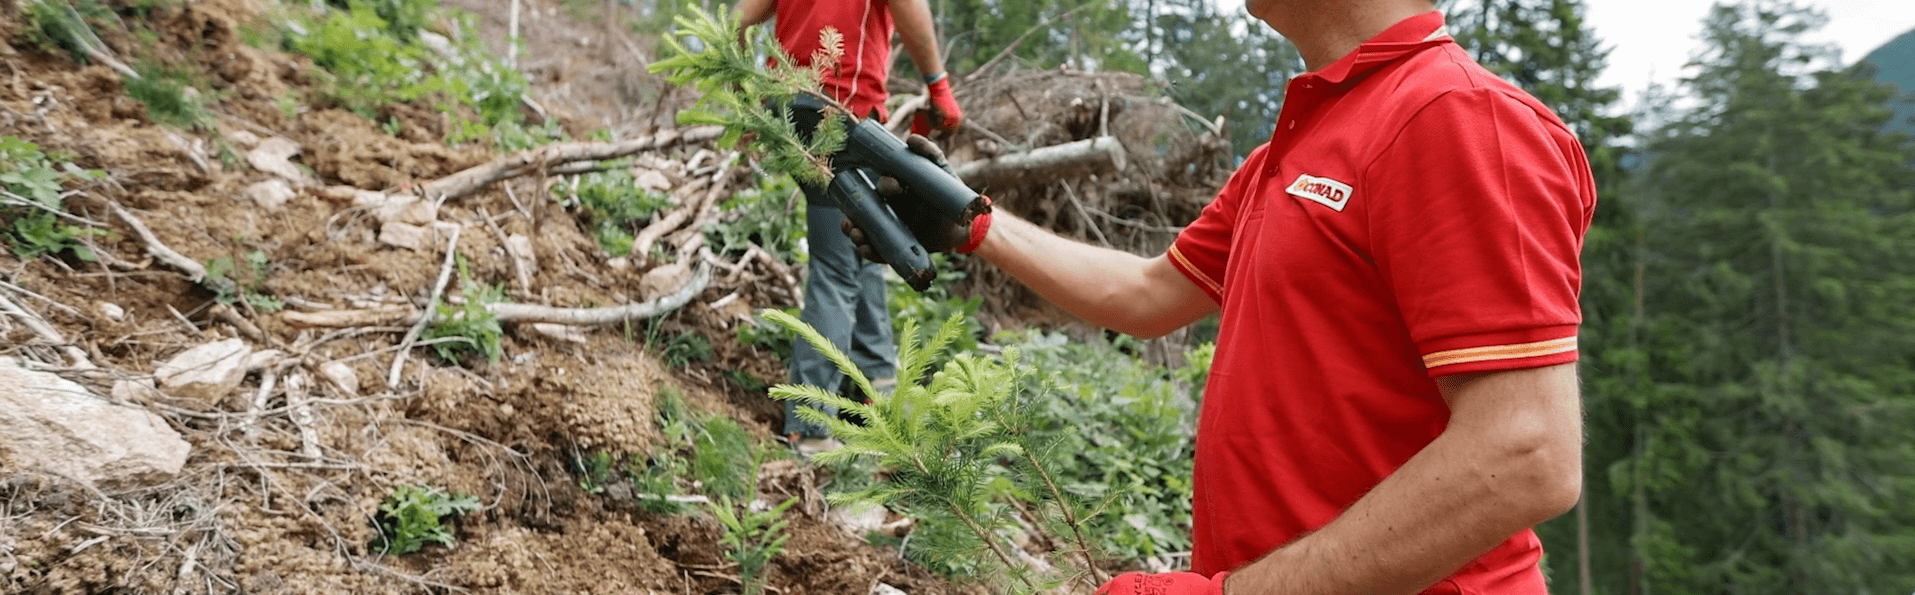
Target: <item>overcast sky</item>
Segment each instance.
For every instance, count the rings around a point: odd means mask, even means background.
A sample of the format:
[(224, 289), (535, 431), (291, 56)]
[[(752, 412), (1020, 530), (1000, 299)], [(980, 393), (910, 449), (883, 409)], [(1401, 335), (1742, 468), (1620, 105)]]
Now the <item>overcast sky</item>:
[[(1599, 83), (1624, 88), (1625, 102), (1632, 104), (1651, 80), (1672, 85), (1683, 74), (1681, 69), (1698, 46), (1698, 33), (1714, 0), (1585, 0), (1586, 15), (1596, 33), (1611, 49), (1608, 69)], [(1851, 63), (1903, 32), (1915, 29), (1915, 0), (1800, 0), (1805, 4), (1821, 8), (1830, 19), (1824, 29), (1809, 39), (1815, 42), (1832, 42), (1841, 47), (1844, 63)], [(1217, 0), (1224, 10), (1242, 10), (1243, 0)]]
[[(1600, 84), (1624, 87), (1626, 102), (1632, 103), (1651, 80), (1671, 85), (1684, 74), (1683, 66), (1698, 47), (1701, 23), (1714, 3), (1710, 0), (1586, 0), (1587, 17), (1597, 36), (1612, 48), (1608, 68)], [(1802, 3), (1822, 9), (1829, 21), (1821, 31), (1807, 38), (1814, 43), (1833, 43), (1840, 47), (1843, 63), (1851, 63), (1900, 34), (1915, 28), (1915, 0), (1806, 0)]]

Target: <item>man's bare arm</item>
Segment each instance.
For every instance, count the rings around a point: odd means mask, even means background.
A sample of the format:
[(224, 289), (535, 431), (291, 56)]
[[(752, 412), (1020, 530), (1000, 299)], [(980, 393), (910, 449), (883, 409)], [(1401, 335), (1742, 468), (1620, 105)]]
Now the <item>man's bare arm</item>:
[(920, 75), (931, 76), (945, 72), (941, 58), (932, 17), (927, 0), (890, 0), (890, 6), (896, 28), (903, 46)]
[(1445, 377), (1438, 382), (1452, 411), (1447, 430), (1330, 524), (1231, 574), (1224, 589), (1228, 595), (1291, 594), (1344, 594), (1411, 595), (1431, 586), (1514, 534), (1566, 511), (1581, 497), (1582, 412), (1574, 363), (1542, 368)]
[(975, 253), (994, 264), (1067, 311), (1094, 324), (1143, 338), (1159, 337), (1218, 310), (1216, 303), (1161, 255), (1149, 258), (1066, 239), (999, 210), (994, 215), (989, 234)]

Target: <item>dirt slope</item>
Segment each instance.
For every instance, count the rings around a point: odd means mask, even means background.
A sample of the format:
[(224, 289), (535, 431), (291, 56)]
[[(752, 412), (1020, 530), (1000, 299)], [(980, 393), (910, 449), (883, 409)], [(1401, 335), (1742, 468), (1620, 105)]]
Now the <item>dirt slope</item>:
[[(98, 240), (102, 264), (47, 257), (24, 261), (0, 250), (0, 273), (7, 281), (72, 309), (32, 305), (101, 368), (67, 373), (103, 395), (117, 394), (164, 416), (194, 447), (185, 470), (173, 483), (129, 493), (100, 494), (58, 477), (0, 469), (0, 591), (30, 593), (556, 593), (723, 593), (737, 590), (714, 523), (705, 515), (665, 516), (642, 512), (627, 493), (585, 494), (568, 462), (587, 451), (645, 452), (656, 444), (653, 396), (668, 387), (683, 391), (694, 407), (740, 418), (763, 437), (777, 417), (776, 406), (720, 376), (741, 368), (773, 381), (783, 378), (777, 363), (729, 340), (735, 314), (702, 306), (740, 288), (716, 286), (664, 322), (661, 332), (709, 334), (718, 357), (684, 370), (664, 369), (639, 340), (618, 329), (591, 330), (581, 344), (509, 328), (501, 362), (459, 369), (414, 348), (398, 384), (388, 389), (385, 380), (404, 326), (390, 323), (344, 331), (291, 324), (284, 313), (236, 315), (261, 329), (255, 336), (211, 312), (212, 293), (151, 257), (135, 233), (111, 214), (109, 201), (129, 208), (164, 244), (198, 262), (263, 253), (271, 266), (261, 290), (309, 310), (420, 304), (441, 267), (443, 239), (414, 251), (381, 244), (377, 220), (326, 187), (398, 192), (494, 157), (477, 147), (445, 147), (439, 113), (420, 107), (383, 114), (404, 124), (401, 138), (350, 112), (322, 109), (287, 115), (274, 100), (312, 88), (311, 63), (242, 41), (270, 5), (251, 0), (166, 2), (135, 28), (151, 28), (157, 47), (106, 35), (116, 52), (154, 51), (162, 61), (196, 61), (210, 71), (213, 123), (184, 131), (154, 124), (125, 92), (121, 74), (25, 43), (18, 5), (1, 5), (0, 129), (110, 175), (67, 201), (69, 210), (115, 232)], [(517, 201), (542, 198), (536, 181), (519, 181), (441, 205), (435, 220), (464, 227), (456, 247), (477, 279), (509, 286), (519, 301), (569, 307), (643, 301), (658, 294), (639, 267), (616, 267), (564, 211)], [(607, 128), (626, 138), (668, 126), (675, 97), (639, 73), (645, 47), (619, 27), (619, 3), (573, 13), (552, 1), (530, 0), (522, 17), (523, 61), (541, 108), (578, 134)], [(952, 589), (825, 522), (821, 505), (790, 514), (793, 537), (769, 574), (778, 594), (863, 593), (880, 581), (919, 594)], [(232, 336), (288, 353), (287, 379), (331, 361), (351, 366), (360, 391), (315, 381), (268, 391), (266, 374), (249, 375), (230, 402), (208, 409), (156, 391), (112, 392), (146, 381), (160, 362), (194, 345)], [(391, 484), (426, 483), (478, 496), (484, 508), (458, 521), (458, 545), (395, 558), (370, 553), (371, 517)], [(319, 180), (274, 210), (248, 200), (246, 187), (273, 177), (221, 154), (242, 155), (260, 139), (287, 138), (301, 149), (294, 159)], [(815, 475), (784, 466), (765, 471), (765, 499), (815, 494)], [(1, 352), (57, 363), (59, 355), (20, 325), (6, 325)], [(534, 238), (539, 269), (519, 287), (502, 241), (510, 233)], [(485, 34), (502, 40), (508, 2), (456, 1), (482, 13)], [(747, 290), (734, 308), (783, 306), (772, 293)], [(248, 399), (266, 396), (254, 433), (245, 430)], [(657, 156), (682, 163), (702, 146), (681, 146)]]

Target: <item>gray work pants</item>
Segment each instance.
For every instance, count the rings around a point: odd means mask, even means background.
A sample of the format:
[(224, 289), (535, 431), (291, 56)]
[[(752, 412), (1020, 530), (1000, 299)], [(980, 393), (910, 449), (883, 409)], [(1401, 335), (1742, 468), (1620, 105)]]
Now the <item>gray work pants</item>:
[[(839, 225), (845, 217), (820, 188), (807, 186), (807, 230), (810, 262), (804, 292), (804, 307), (800, 317), (848, 355), (854, 364), (870, 379), (895, 377), (896, 353), (887, 306), (884, 267), (861, 259)], [(791, 382), (818, 387), (837, 394), (845, 377), (835, 365), (805, 341), (795, 341), (789, 372)], [(800, 419), (796, 414), (797, 401), (786, 401), (784, 433), (818, 438), (828, 435), (827, 429)], [(836, 407), (821, 407), (829, 415), (837, 415)]]

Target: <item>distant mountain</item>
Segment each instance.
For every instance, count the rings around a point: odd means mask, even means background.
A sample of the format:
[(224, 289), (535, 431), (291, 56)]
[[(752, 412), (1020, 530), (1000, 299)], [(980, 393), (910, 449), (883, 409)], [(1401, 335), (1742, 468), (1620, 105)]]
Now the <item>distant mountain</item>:
[(1898, 86), (1901, 99), (1893, 103), (1898, 113), (1888, 129), (1900, 131), (1915, 138), (1915, 29), (1899, 36), (1868, 54), (1864, 59), (1875, 64), (1878, 68), (1877, 79)]

